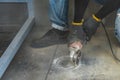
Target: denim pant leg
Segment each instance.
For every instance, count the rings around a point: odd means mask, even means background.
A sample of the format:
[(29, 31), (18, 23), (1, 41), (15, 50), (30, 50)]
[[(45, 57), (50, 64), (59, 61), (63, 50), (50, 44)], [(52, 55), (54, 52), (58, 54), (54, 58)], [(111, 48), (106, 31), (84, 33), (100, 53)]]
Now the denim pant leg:
[(116, 37), (119, 41), (120, 43), (120, 7), (117, 12), (115, 23), (115, 35)]
[(49, 0), (50, 6), (49, 16), (52, 23), (52, 27), (53, 27), (60, 30), (65, 30), (63, 31), (68, 30), (68, 14), (69, 0)]

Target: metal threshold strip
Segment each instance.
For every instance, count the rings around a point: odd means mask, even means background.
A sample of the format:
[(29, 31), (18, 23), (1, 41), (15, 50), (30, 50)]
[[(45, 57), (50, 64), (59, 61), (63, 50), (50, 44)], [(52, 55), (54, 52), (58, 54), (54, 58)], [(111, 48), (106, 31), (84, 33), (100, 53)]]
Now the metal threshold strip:
[(7, 48), (1, 56), (0, 59), (0, 80), (1, 78), (9, 65), (17, 52), (23, 42), (31, 29), (35, 22), (34, 17), (33, 6), (32, 1), (34, 0), (1, 0), (0, 2), (26, 2), (28, 7), (28, 14), (29, 16), (24, 23), (20, 29), (17, 33), (16, 35), (11, 42)]
[(0, 79), (4, 73), (12, 60), (14, 57), (17, 51), (20, 47), (27, 35), (32, 27), (34, 23), (34, 17), (29, 17), (24, 24), (17, 34), (8, 47), (1, 57), (0, 60)]

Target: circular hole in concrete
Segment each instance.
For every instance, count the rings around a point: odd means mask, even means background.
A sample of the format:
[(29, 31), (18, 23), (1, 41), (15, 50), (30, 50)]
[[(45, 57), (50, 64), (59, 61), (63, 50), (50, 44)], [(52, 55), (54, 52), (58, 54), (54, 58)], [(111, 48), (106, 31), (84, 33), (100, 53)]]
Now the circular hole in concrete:
[(69, 56), (64, 56), (54, 59), (53, 64), (56, 68), (67, 70), (70, 69), (75, 69), (79, 67), (81, 63), (78, 63), (80, 64), (76, 66), (76, 65), (73, 64), (75, 63), (72, 63)]

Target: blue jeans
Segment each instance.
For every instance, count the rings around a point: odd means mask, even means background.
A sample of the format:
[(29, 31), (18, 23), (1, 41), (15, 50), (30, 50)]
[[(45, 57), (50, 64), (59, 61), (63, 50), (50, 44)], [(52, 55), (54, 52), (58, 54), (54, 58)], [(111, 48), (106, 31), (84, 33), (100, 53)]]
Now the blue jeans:
[(49, 13), (50, 11), (49, 16), (52, 23), (52, 27), (53, 27), (60, 30), (68, 30), (68, 12), (69, 4), (69, 0), (49, 0), (50, 6), (50, 8), (49, 11), (50, 9)]
[[(68, 12), (69, 4), (69, 0), (49, 0), (50, 6), (50, 14), (49, 12), (50, 19), (52, 23), (52, 27), (57, 28), (55, 29), (64, 30), (62, 31), (68, 30)], [(118, 9), (115, 22), (115, 35), (120, 42), (120, 9)], [(106, 3), (104, 2), (108, 0), (94, 0), (96, 2), (100, 4), (103, 4)]]

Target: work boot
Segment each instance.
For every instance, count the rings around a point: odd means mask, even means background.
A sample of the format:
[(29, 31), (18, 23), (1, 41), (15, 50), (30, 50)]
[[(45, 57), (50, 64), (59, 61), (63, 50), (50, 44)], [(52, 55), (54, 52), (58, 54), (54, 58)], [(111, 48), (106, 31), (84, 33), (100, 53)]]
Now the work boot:
[(52, 28), (54, 29), (49, 30), (44, 36), (39, 39), (33, 40), (31, 46), (34, 48), (42, 48), (46, 47), (57, 44), (63, 44), (67, 43), (67, 37), (69, 32), (67, 31), (62, 31)]

